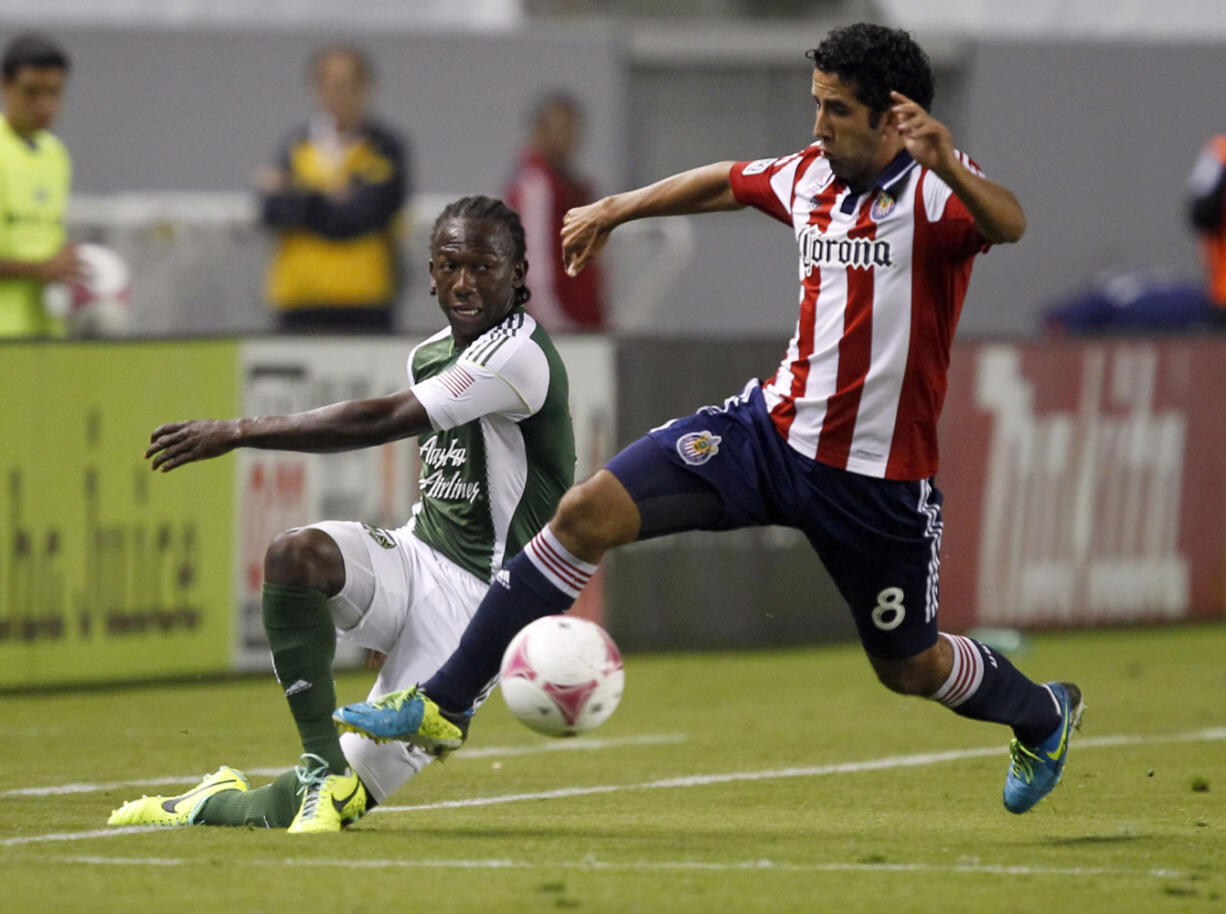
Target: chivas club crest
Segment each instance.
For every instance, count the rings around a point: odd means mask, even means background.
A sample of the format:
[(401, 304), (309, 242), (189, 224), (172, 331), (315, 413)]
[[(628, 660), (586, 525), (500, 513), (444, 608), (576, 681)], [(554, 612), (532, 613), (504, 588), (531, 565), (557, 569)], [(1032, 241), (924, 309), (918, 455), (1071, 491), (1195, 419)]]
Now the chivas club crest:
[(713, 434), (708, 431), (704, 430), (699, 432), (688, 433), (682, 436), (677, 440), (676, 447), (678, 453), (688, 465), (701, 465), (709, 460), (718, 453), (721, 437)]
[(875, 221), (879, 221), (889, 215), (892, 211), (896, 202), (894, 198), (889, 193), (882, 192), (875, 201), (871, 209), (870, 215)]

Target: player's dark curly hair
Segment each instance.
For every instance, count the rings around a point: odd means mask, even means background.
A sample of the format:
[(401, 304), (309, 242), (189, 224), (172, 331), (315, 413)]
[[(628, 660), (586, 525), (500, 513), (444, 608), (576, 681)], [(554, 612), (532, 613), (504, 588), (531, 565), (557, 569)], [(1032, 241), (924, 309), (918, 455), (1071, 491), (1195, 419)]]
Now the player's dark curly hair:
[[(500, 199), (482, 195), (473, 195), (460, 198), (448, 204), (435, 220), (431, 233), (431, 246), (435, 244), (439, 230), (448, 221), (455, 218), (499, 222), (506, 228), (513, 245), (513, 260), (517, 262), (526, 260), (526, 241), (524, 228), (519, 214)], [(516, 304), (523, 305), (531, 298), (530, 290), (525, 286), (520, 286), (516, 291)]]
[(838, 75), (843, 81), (854, 86), (857, 99), (878, 115), (892, 107), (891, 91), (897, 91), (916, 101), (925, 109), (930, 109), (934, 94), (934, 82), (930, 60), (908, 31), (867, 23), (858, 23), (832, 30), (818, 47), (806, 53), (819, 71)]
[(4, 49), (0, 70), (4, 80), (12, 80), (16, 75), (18, 70), (24, 67), (59, 69), (67, 73), (72, 69), (69, 56), (58, 43), (46, 35), (34, 31), (17, 36)]

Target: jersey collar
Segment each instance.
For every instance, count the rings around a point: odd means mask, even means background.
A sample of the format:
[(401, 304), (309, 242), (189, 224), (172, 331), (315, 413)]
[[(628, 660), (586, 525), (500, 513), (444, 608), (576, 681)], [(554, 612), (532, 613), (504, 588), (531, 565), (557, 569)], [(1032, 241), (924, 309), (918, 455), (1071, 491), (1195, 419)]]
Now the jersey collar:
[(36, 152), (40, 149), (40, 145), (39, 141), (45, 132), (40, 130), (28, 137), (22, 135), (12, 128), (3, 112), (0, 112), (0, 132), (6, 133), (10, 135), (16, 140), (31, 150)]
[(900, 189), (907, 179), (911, 170), (916, 164), (909, 152), (904, 148), (899, 152), (874, 180), (874, 184), (881, 190), (896, 196), (895, 190)]
[[(897, 198), (916, 164), (917, 164), (905, 148), (899, 152), (873, 180), (870, 189), (877, 188), (884, 194)], [(840, 206), (842, 212), (849, 215), (855, 212), (862, 195), (849, 189)]]

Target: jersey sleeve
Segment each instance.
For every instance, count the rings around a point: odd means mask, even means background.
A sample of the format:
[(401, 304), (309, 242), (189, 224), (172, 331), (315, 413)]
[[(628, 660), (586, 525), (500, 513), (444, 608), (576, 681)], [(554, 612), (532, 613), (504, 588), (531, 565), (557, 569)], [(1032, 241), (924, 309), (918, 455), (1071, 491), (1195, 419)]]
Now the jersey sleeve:
[[(922, 192), (924, 209), (932, 236), (944, 252), (952, 259), (959, 259), (986, 252), (992, 245), (981, 233), (972, 214), (947, 184), (930, 171), (925, 170), (923, 174)], [(974, 174), (983, 177), (983, 172), (975, 162), (963, 152), (956, 151), (956, 155), (964, 166)]]
[(730, 178), (733, 194), (738, 202), (751, 206), (784, 223), (791, 225), (792, 196), (796, 177), (796, 171), (802, 157), (801, 152), (778, 158), (736, 162), (731, 169)]
[(424, 407), (434, 430), (451, 429), (485, 416), (498, 415), (514, 421), (520, 421), (536, 413), (544, 404), (549, 387), (550, 371), (547, 358), (539, 346), (530, 339), (512, 337), (492, 353), (478, 341), (472, 345), (473, 356), (466, 355), (437, 375), (412, 385), (411, 390)]
[[(292, 228), (302, 225), (305, 220), (306, 197), (299, 192), (288, 190), (259, 192), (258, 198), (261, 222), (266, 227), (274, 229)], [(292, 168), (291, 160), (293, 147), (305, 138), (306, 132), (304, 127), (300, 127), (283, 139), (276, 151), (274, 159), (277, 169), (284, 175), (290, 175)]]

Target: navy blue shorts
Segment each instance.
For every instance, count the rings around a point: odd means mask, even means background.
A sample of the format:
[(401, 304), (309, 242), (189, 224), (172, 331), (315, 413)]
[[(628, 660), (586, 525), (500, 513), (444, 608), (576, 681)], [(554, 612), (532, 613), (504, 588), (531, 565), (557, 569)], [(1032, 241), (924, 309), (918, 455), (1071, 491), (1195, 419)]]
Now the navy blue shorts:
[(770, 419), (759, 385), (752, 381), (740, 395), (657, 428), (616, 455), (606, 466), (634, 498), (642, 516), (641, 540), (686, 530), (728, 530), (750, 526), (783, 525), (803, 531), (851, 609), (865, 650), (885, 660), (912, 657), (937, 643), (938, 578), (942, 496), (931, 480), (895, 481), (852, 473), (811, 460), (789, 447)]

